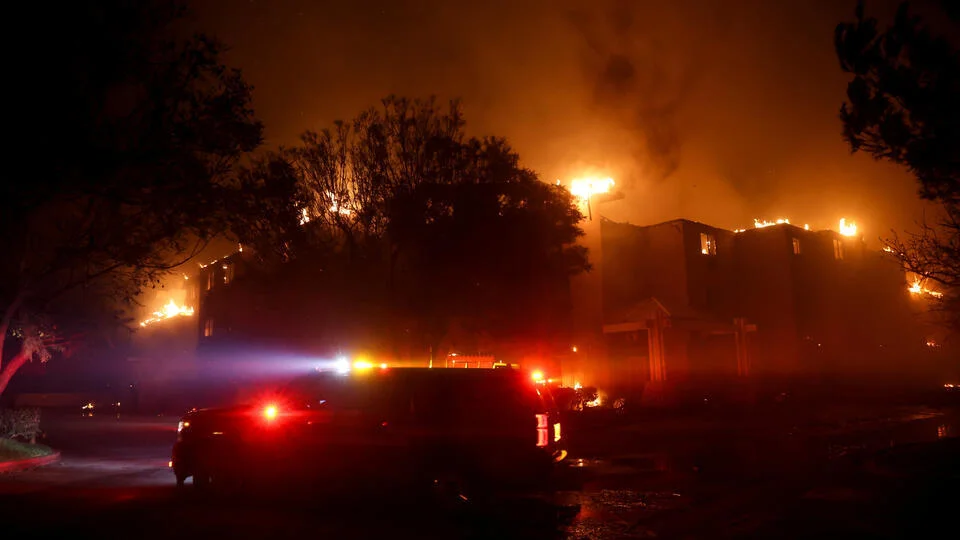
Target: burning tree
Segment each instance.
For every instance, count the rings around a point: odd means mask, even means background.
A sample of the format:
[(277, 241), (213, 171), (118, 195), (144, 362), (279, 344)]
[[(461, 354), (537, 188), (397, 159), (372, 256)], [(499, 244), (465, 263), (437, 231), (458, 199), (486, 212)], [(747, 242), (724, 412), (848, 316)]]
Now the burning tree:
[[(947, 325), (960, 332), (960, 56), (955, 43), (933, 33), (909, 10), (906, 1), (901, 5), (891, 26), (881, 31), (875, 18), (864, 17), (864, 4), (857, 5), (855, 22), (838, 24), (835, 37), (836, 50), (843, 70), (854, 76), (847, 89), (848, 100), (839, 113), (844, 125), (844, 136), (854, 151), (866, 151), (878, 159), (886, 159), (905, 166), (919, 180), (921, 197), (938, 203), (937, 218), (921, 221), (920, 230), (885, 240), (886, 250), (898, 258), (905, 270), (914, 273), (922, 280), (938, 283), (944, 294), (935, 300), (947, 315)], [(955, 3), (943, 2), (948, 18), (955, 26), (960, 20)]]
[[(70, 350), (103, 325), (119, 322), (118, 309), (167, 270), (193, 255), (203, 241), (228, 229), (229, 202), (240, 199), (239, 183), (229, 175), (237, 159), (260, 144), (261, 126), (250, 110), (250, 89), (238, 72), (220, 63), (221, 44), (205, 35), (179, 36), (176, 24), (185, 13), (179, 3), (170, 1), (131, 2), (116, 1), (59, 5), (56, 17), (45, 14), (47, 48), (57, 53), (47, 58), (46, 70), (30, 81), (38, 90), (32, 128), (22, 135), (45, 152), (34, 175), (0, 185), (0, 249), (5, 254), (0, 263), (0, 393), (20, 367), (30, 360), (45, 361), (57, 352)], [(49, 100), (41, 91), (57, 89)]]

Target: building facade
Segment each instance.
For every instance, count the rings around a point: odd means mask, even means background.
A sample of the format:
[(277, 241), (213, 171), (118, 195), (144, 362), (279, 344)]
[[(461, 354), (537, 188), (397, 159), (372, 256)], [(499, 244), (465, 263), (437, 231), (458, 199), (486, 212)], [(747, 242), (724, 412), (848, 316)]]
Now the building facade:
[(594, 356), (593, 370), (571, 365), (577, 379), (597, 380), (597, 385), (641, 386), (657, 383), (754, 377), (895, 372), (922, 350), (922, 333), (913, 320), (905, 276), (894, 261), (881, 252), (869, 251), (860, 237), (845, 236), (833, 231), (813, 231), (786, 223), (734, 232), (681, 218), (647, 227), (602, 220), (599, 232), (602, 261), (592, 279), (601, 283), (604, 350)]

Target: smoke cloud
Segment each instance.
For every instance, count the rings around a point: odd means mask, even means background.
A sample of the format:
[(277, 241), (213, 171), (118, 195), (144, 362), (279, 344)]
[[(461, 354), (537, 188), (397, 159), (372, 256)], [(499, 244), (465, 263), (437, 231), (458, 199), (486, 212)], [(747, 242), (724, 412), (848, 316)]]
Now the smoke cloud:
[(677, 114), (695, 84), (697, 71), (689, 58), (673, 58), (664, 52), (664, 47), (641, 21), (635, 5), (623, 0), (607, 3), (595, 5), (592, 12), (579, 9), (572, 10), (569, 15), (570, 22), (584, 40), (583, 63), (585, 82), (593, 81), (593, 108), (612, 123), (618, 124), (635, 137), (635, 150), (630, 154), (647, 178), (666, 179), (680, 166), (682, 141)]
[[(919, 213), (915, 184), (903, 170), (850, 152), (841, 138), (838, 116), (847, 80), (838, 67), (831, 40), (836, 23), (852, 18), (855, 1), (678, 0), (674, 2), (547, 0), (491, 0), (487, 2), (452, 2), (440, 0), (286, 0), (242, 2), (207, 0), (194, 4), (196, 26), (215, 34), (233, 47), (226, 59), (241, 68), (255, 87), (255, 108), (265, 123), (269, 146), (294, 143), (302, 130), (328, 126), (333, 119), (349, 118), (389, 94), (463, 99), (469, 132), (506, 136), (527, 164), (549, 182), (589, 174), (612, 176), (627, 196), (600, 209), (609, 218), (643, 224), (683, 217), (731, 228), (752, 224), (752, 219), (784, 217), (819, 228), (835, 227), (840, 216), (857, 221), (870, 242), (894, 228), (908, 228)], [(878, 0), (867, 5), (881, 17), (890, 11), (896, 1)]]

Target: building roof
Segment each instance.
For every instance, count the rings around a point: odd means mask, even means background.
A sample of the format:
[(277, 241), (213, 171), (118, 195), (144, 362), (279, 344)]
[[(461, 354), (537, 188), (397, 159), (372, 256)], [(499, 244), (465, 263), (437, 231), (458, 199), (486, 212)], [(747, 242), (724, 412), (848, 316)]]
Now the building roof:
[(759, 233), (756, 231), (777, 231), (790, 230), (795, 232), (811, 234), (827, 234), (833, 236), (840, 236), (840, 233), (831, 229), (807, 229), (802, 226), (791, 223), (782, 223), (758, 227), (754, 226), (743, 229), (733, 230), (720, 227), (697, 221), (684, 218), (678, 218), (671, 220), (645, 225), (639, 225), (627, 222), (617, 222), (601, 216), (601, 223), (607, 223), (634, 227), (638, 229), (652, 228), (667, 225), (695, 225), (715, 230), (724, 231), (733, 234), (769, 234), (769, 232), (763, 233)]
[(701, 222), (684, 218), (678, 218), (671, 220), (645, 225), (639, 225), (627, 222), (617, 222), (601, 216), (601, 222), (605, 222), (613, 224), (630, 226), (638, 228), (649, 228), (663, 226), (665, 225), (688, 224), (696, 225), (718, 230), (724, 230), (732, 233), (733, 231), (714, 226)]
[(655, 319), (658, 312), (665, 318), (670, 319), (670, 326), (690, 330), (704, 331), (712, 333), (729, 333), (735, 329), (734, 321), (719, 319), (707, 313), (688, 306), (679, 304), (669, 307), (658, 298), (650, 297), (634, 304), (622, 311), (604, 324), (604, 332), (611, 333), (636, 330), (646, 327), (646, 321)]
[(678, 303), (672, 303), (653, 297), (649, 297), (634, 304), (616, 313), (611, 322), (629, 322), (646, 320), (654, 317), (657, 311), (672, 319), (684, 319), (710, 321), (720, 321), (715, 317), (706, 312)]

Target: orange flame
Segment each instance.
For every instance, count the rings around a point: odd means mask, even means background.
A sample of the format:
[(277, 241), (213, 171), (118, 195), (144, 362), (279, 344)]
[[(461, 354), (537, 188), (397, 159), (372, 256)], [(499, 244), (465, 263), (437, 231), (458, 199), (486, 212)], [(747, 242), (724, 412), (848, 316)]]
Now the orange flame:
[(194, 307), (178, 306), (171, 298), (170, 302), (163, 306), (161, 310), (153, 312), (153, 316), (140, 322), (140, 327), (145, 327), (153, 323), (179, 316), (192, 316), (194, 313)]
[(585, 177), (574, 179), (571, 183), (570, 188), (570, 192), (575, 196), (582, 199), (587, 199), (594, 195), (610, 192), (614, 184), (614, 180), (608, 177), (604, 178)]
[(790, 220), (785, 218), (781, 218), (774, 221), (768, 221), (764, 220), (754, 219), (754, 228), (763, 228), (776, 225), (785, 224), (790, 224)]
[(928, 289), (923, 286), (922, 279), (916, 278), (914, 280), (908, 288), (908, 290), (911, 294), (919, 296), (924, 295), (928, 295), (938, 299), (943, 297), (943, 293), (935, 290)]
[(855, 222), (851, 221), (852, 222), (847, 223), (845, 218), (841, 218), (839, 222), (839, 228), (838, 233), (844, 236), (856, 236), (858, 228)]

